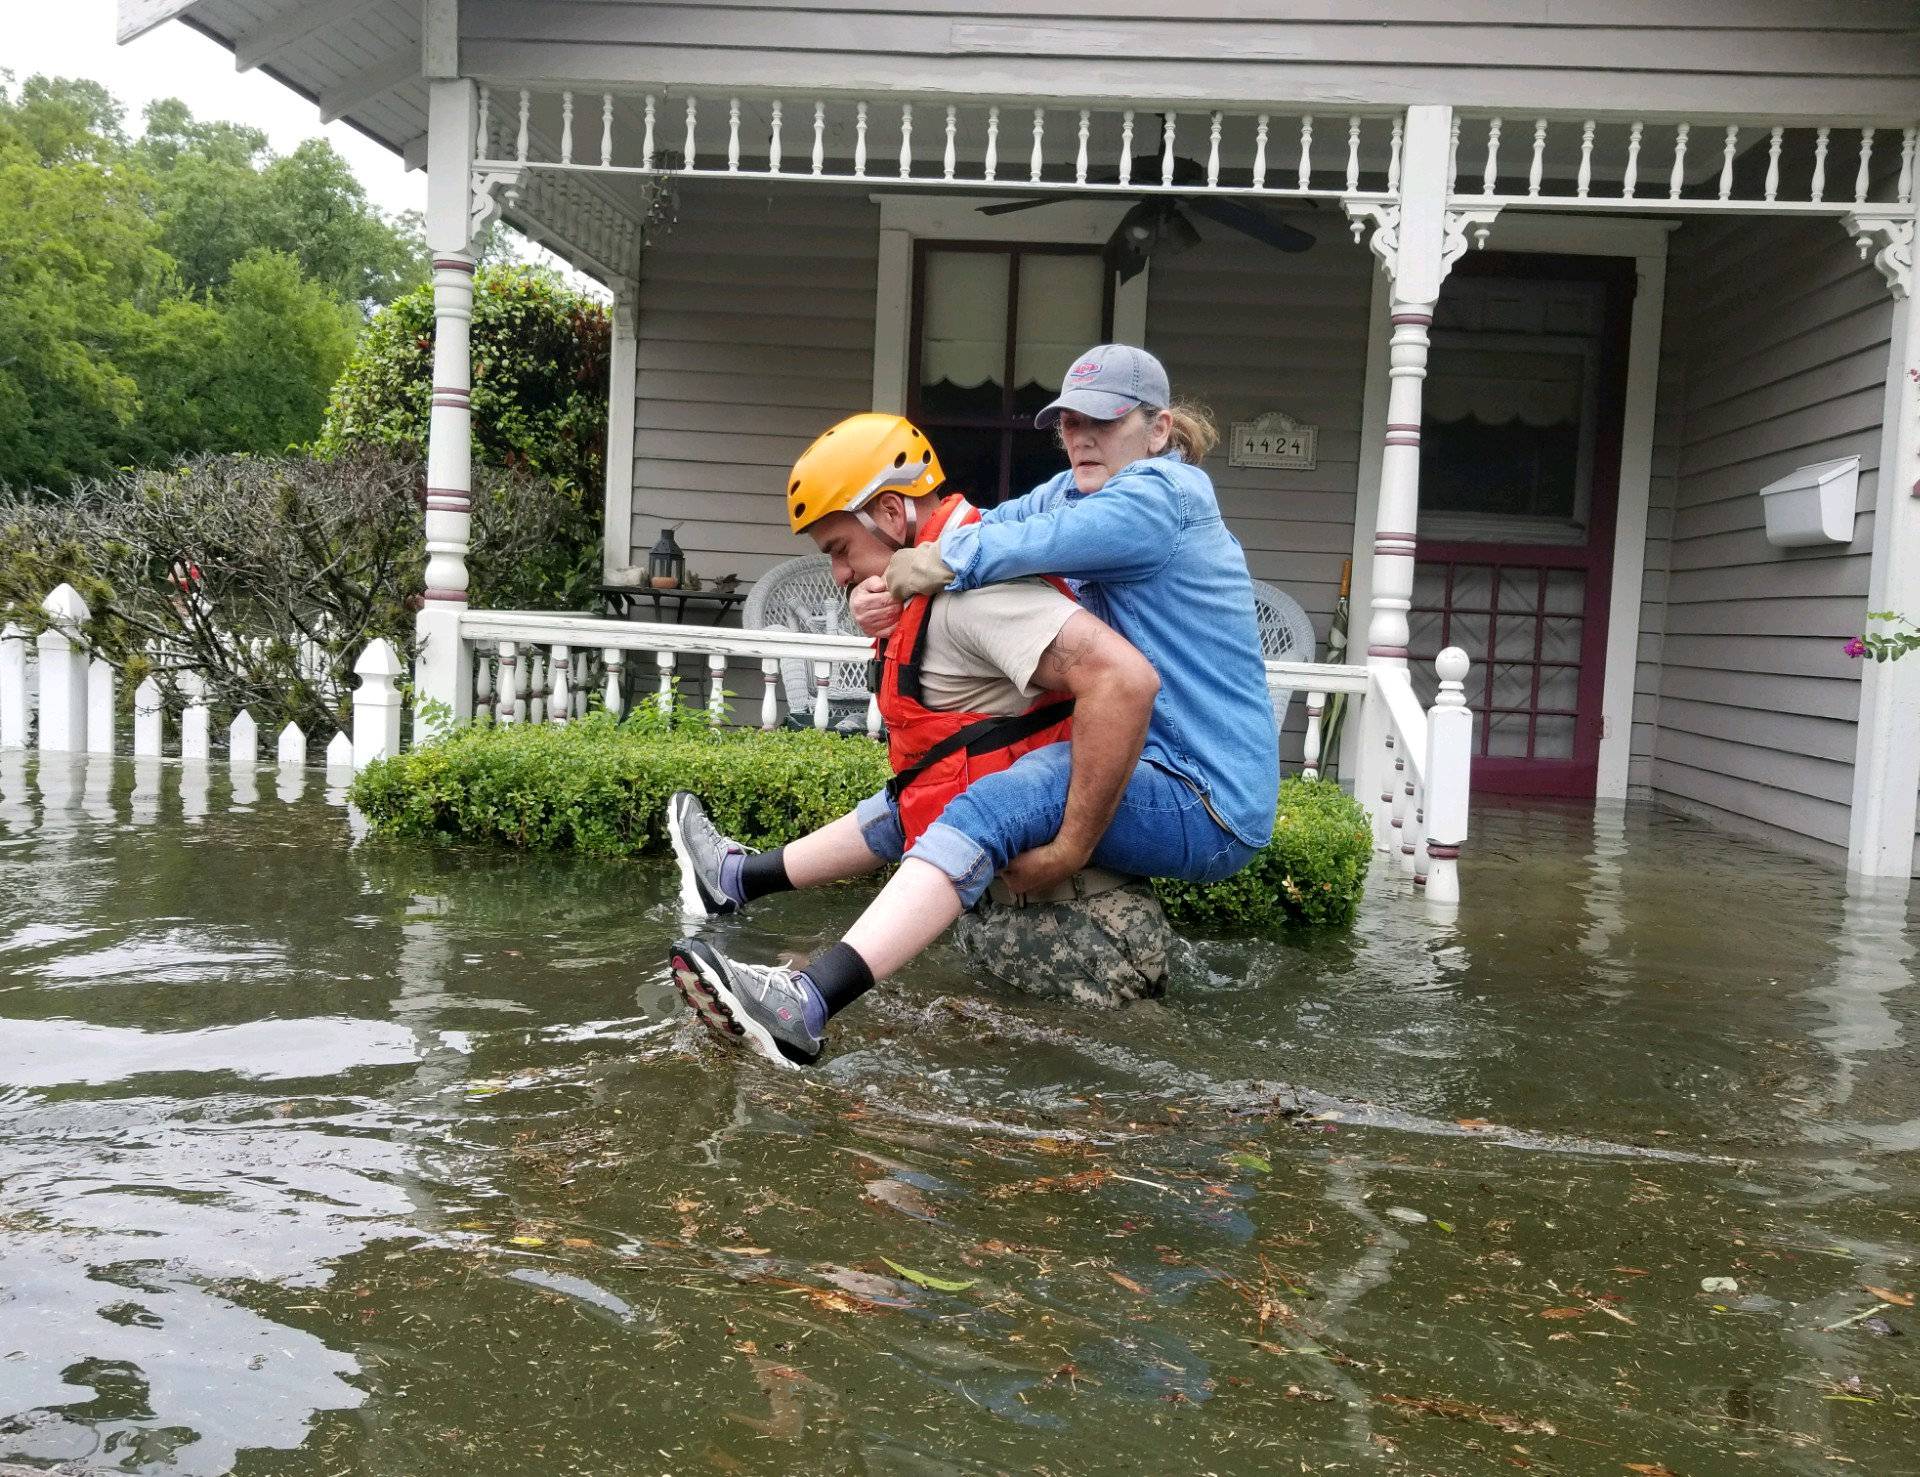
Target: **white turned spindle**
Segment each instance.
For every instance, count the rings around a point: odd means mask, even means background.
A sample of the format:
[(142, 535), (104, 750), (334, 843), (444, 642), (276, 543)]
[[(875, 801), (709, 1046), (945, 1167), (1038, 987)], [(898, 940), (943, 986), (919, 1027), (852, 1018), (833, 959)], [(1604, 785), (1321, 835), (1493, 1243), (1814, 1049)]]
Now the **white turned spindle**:
[(1406, 844), (1411, 847), (1411, 862), (1415, 889), (1424, 889), (1429, 885), (1430, 859), (1427, 852), (1426, 817), (1427, 795), (1426, 781), (1420, 780), (1414, 783), (1411, 800), (1412, 812), (1408, 829)]
[(1856, 175), (1854, 197), (1855, 203), (1865, 203), (1870, 181), (1870, 162), (1874, 137), (1876, 132), (1875, 128), (1862, 128)]
[(625, 652), (620, 648), (604, 648), (603, 660), (606, 676), (604, 704), (607, 711), (618, 721), (624, 711), (624, 686)]
[(727, 161), (727, 169), (729, 173), (738, 173), (740, 154), (740, 105), (737, 97), (731, 97), (729, 101), (729, 119)]
[(1309, 114), (1302, 116), (1300, 134), (1300, 149), (1297, 173), (1297, 189), (1304, 191), (1309, 188), (1311, 173), (1311, 149), (1313, 133), (1313, 116)]
[(0, 632), (0, 748), (26, 748), (29, 724), (26, 672), (26, 647), (24, 630), (16, 623), (8, 622)]
[(690, 96), (686, 103), (682, 169), (690, 170), (694, 167), (696, 149), (697, 99)]
[[(1264, 189), (1267, 170), (1267, 153), (1270, 121), (1267, 113), (1257, 115), (1255, 151), (1252, 173), (1252, 183), (1254, 190)], [(1398, 129), (1396, 124), (1396, 144), (1398, 139)]]
[(95, 658), (89, 665), (87, 679), (86, 751), (92, 755), (111, 756), (115, 751), (115, 695), (117, 674), (113, 666), (103, 658)]
[(1135, 113), (1131, 108), (1123, 112), (1121, 141), (1118, 176), (1119, 183), (1124, 186), (1130, 183), (1133, 160), (1132, 157)]
[(1548, 125), (1546, 119), (1536, 119), (1528, 179), (1528, 197), (1538, 197), (1541, 191), (1545, 143)]
[(1459, 114), (1455, 112), (1450, 127), (1449, 138), (1446, 193), (1450, 198), (1455, 192), (1457, 187), (1461, 133), (1463, 120)]
[(1498, 176), (1498, 155), (1503, 120), (1497, 116), (1489, 119), (1485, 160), (1482, 173), (1482, 194), (1492, 196), (1496, 191)]
[(642, 151), (642, 170), (649, 170), (653, 168), (656, 140), (655, 132), (656, 120), (656, 101), (654, 96), (650, 94), (645, 97)]
[(86, 749), (87, 675), (89, 659), (80, 639), (83, 625), (91, 613), (85, 601), (71, 585), (63, 582), (41, 604), (49, 623), (36, 638), (39, 664), (39, 712), (38, 747), (42, 752), (80, 753)]
[(824, 103), (817, 100), (814, 105), (811, 155), (810, 159), (811, 173), (815, 176), (822, 175), (824, 167)]
[(1393, 761), (1388, 774), (1389, 791), (1387, 797), (1390, 814), (1390, 848), (1401, 869), (1410, 875), (1413, 869), (1411, 848), (1407, 840), (1406, 829), (1408, 814), (1407, 798), (1411, 789), (1407, 766), (1407, 743), (1405, 735), (1396, 732), (1393, 740)]
[(1903, 130), (1901, 164), (1896, 190), (1897, 203), (1904, 205), (1912, 203), (1916, 146), (1920, 141), (1920, 126), (1908, 126)]
[(1784, 131), (1783, 127), (1777, 126), (1770, 130), (1768, 167), (1764, 190), (1764, 199), (1770, 202), (1776, 200), (1780, 178), (1780, 162)]
[(547, 692), (548, 672), (545, 655), (536, 648), (531, 648), (528, 653), (527, 674), (528, 699), (527, 704), (527, 721), (536, 726), (545, 723), (547, 716)]
[(778, 727), (779, 719), (777, 691), (780, 679), (780, 668), (778, 660), (773, 658), (762, 658), (760, 665), (763, 688), (761, 704), (760, 727), (766, 731), (771, 731)]
[(164, 700), (159, 686), (153, 677), (147, 676), (137, 687), (134, 694), (134, 756), (144, 758), (156, 758), (162, 755)]
[(552, 677), (552, 692), (548, 707), (547, 721), (554, 726), (566, 725), (571, 716), (572, 690), (572, 655), (569, 645), (557, 644), (552, 647), (549, 671)]
[(1683, 122), (1677, 125), (1675, 136), (1675, 150), (1669, 182), (1669, 200), (1680, 200), (1684, 181), (1685, 162), (1691, 125)]
[(997, 171), (997, 151), (999, 124), (999, 107), (995, 105), (989, 107), (987, 141), (984, 159), (984, 180), (991, 182), (995, 180)]
[(276, 744), (276, 760), (278, 767), (285, 769), (303, 769), (307, 763), (307, 737), (297, 723), (288, 722), (279, 733)]
[(352, 742), (345, 732), (337, 732), (326, 747), (324, 759), (330, 778), (336, 774), (350, 775), (354, 767)]
[(656, 700), (658, 711), (663, 715), (671, 714), (674, 702), (675, 655), (671, 652), (661, 651), (656, 653), (655, 661), (658, 674), (658, 689)]
[(490, 130), (491, 95), (489, 86), (483, 84), (479, 87), (475, 134), (475, 155), (479, 158), (492, 158)]
[(522, 88), (518, 94), (518, 125), (515, 160), (524, 164), (528, 156), (530, 104), (530, 90)]
[(829, 726), (830, 710), (829, 694), (832, 665), (831, 661), (817, 660), (812, 663), (815, 692), (812, 715), (814, 728), (824, 730)]
[(1397, 730), (1393, 727), (1389, 717), (1387, 730), (1384, 735), (1384, 757), (1381, 767), (1381, 786), (1377, 803), (1374, 807), (1377, 849), (1387, 851), (1391, 862), (1398, 862), (1398, 835), (1392, 824), (1392, 806), (1398, 787), (1395, 765), (1397, 756), (1396, 741)]
[(1217, 188), (1220, 168), (1220, 144), (1222, 128), (1222, 115), (1218, 110), (1210, 115), (1209, 138), (1209, 151), (1206, 169), (1207, 188)]
[(1628, 154), (1623, 176), (1622, 189), (1622, 199), (1634, 199), (1637, 186), (1639, 159), (1642, 143), (1644, 124), (1639, 120), (1635, 120), (1630, 127)]
[(881, 737), (882, 727), (882, 717), (876, 695), (870, 695), (865, 716), (866, 734), (871, 739), (877, 740)]
[(1815, 154), (1810, 191), (1810, 199), (1813, 204), (1823, 202), (1826, 181), (1826, 165), (1830, 142), (1830, 127), (1823, 126), (1816, 129), (1815, 144)]
[(591, 686), (592, 654), (585, 650), (579, 650), (574, 653), (571, 693), (571, 714), (574, 719), (585, 717)]
[(912, 171), (912, 152), (911, 145), (913, 124), (911, 103), (903, 103), (901, 111), (901, 140), (899, 156), (899, 178), (910, 179)]
[(572, 161), (574, 116), (574, 96), (572, 90), (565, 90), (562, 95), (563, 101), (561, 148), (561, 164), (570, 165)]
[(379, 759), (399, 754), (402, 698), (397, 685), (404, 671), (389, 641), (377, 637), (363, 652), (353, 668), (362, 681), (353, 698), (353, 760), (356, 771)]
[(484, 651), (475, 651), (474, 716), (476, 720), (493, 718), (494, 698), (493, 665)]
[(1448, 647), (1440, 653), (1435, 665), (1440, 681), (1435, 705), (1429, 712), (1424, 824), (1428, 862), (1427, 900), (1435, 904), (1455, 904), (1459, 899), (1457, 860), (1467, 837), (1473, 719), (1465, 701), (1463, 685), (1469, 669), (1468, 657), (1459, 647)]
[(1075, 167), (1075, 180), (1077, 184), (1085, 185), (1088, 169), (1088, 148), (1090, 128), (1090, 110), (1080, 109), (1078, 117), (1077, 148)]
[(501, 641), (498, 646), (499, 690), (499, 708), (497, 722), (502, 725), (511, 725), (524, 721), (526, 714), (524, 692), (516, 642)]
[(716, 728), (726, 722), (728, 708), (725, 681), (727, 664), (726, 657), (720, 653), (710, 653), (707, 658), (708, 678), (708, 700), (707, 709), (710, 721)]
[(1349, 118), (1348, 135), (1348, 153), (1346, 175), (1346, 189), (1351, 192), (1357, 190), (1359, 181), (1359, 160), (1360, 120), (1359, 116), (1353, 116)]
[(1311, 780), (1318, 779), (1320, 770), (1322, 735), (1322, 720), (1325, 707), (1325, 693), (1309, 692), (1307, 696), (1306, 714), (1307, 720), (1303, 749), (1302, 777)]
[(602, 93), (602, 124), (600, 150), (600, 163), (603, 168), (611, 167), (612, 161), (613, 98), (611, 93)]
[(1596, 121), (1590, 118), (1583, 121), (1580, 160), (1576, 182), (1576, 195), (1583, 200), (1589, 196), (1592, 182), (1592, 158)]
[(196, 673), (188, 672), (180, 675), (177, 684), (185, 701), (181, 718), (181, 759), (203, 761), (209, 758), (211, 752), (210, 709), (206, 701), (205, 681)]
[(1045, 109), (1035, 107), (1033, 114), (1031, 150), (1029, 165), (1031, 182), (1039, 182), (1042, 178), (1044, 160), (1043, 155), (1043, 141), (1045, 121)]
[(864, 177), (866, 170), (868, 118), (867, 114), (868, 104), (864, 100), (857, 103), (856, 114), (856, 138), (854, 160), (854, 173), (856, 177)]
[[(1397, 195), (1399, 191), (1403, 142), (1403, 117), (1396, 113), (1391, 121), (1387, 192)], [(1452, 174), (1457, 167), (1457, 158), (1460, 123), (1457, 117), (1453, 126), (1453, 147), (1450, 168), (1450, 191)]]
[(1417, 873), (1419, 848), (1417, 840), (1419, 808), (1415, 771), (1410, 748), (1403, 742), (1401, 750), (1403, 768), (1396, 778), (1400, 785), (1400, 843), (1402, 871), (1411, 876)]
[(1725, 131), (1723, 149), (1723, 164), (1719, 180), (1718, 197), (1722, 202), (1731, 198), (1735, 155), (1737, 145), (1738, 125), (1729, 125)]
[(242, 708), (230, 725), (228, 737), (228, 760), (230, 768), (253, 768), (259, 763), (259, 737), (257, 724), (249, 710)]
[(771, 120), (768, 156), (768, 165), (769, 173), (778, 175), (781, 171), (782, 159), (782, 139), (783, 111), (781, 99), (773, 99), (771, 106)]
[(1172, 185), (1175, 166), (1174, 148), (1176, 133), (1176, 115), (1170, 111), (1163, 115), (1163, 144), (1161, 164), (1161, 182), (1163, 187)]
[(945, 128), (942, 167), (944, 180), (952, 180), (955, 176), (957, 153), (956, 147), (957, 133), (957, 108), (950, 104), (945, 111)]

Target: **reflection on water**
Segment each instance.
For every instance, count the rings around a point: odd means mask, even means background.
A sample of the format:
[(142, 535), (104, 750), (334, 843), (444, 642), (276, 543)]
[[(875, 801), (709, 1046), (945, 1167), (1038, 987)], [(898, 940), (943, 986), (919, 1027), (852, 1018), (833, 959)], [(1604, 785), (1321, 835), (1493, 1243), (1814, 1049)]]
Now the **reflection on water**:
[[(0, 752), (0, 1462), (175, 1474), (1404, 1470), (1779, 1472), (1912, 1470), (1916, 1182), (1916, 906), (1904, 887), (1869, 887), (1651, 810), (1486, 810), (1455, 919), (1402, 905), (1403, 880), (1383, 876), (1350, 934), (1186, 943), (1170, 1001), (1096, 1018), (975, 982), (938, 950), (839, 1024), (829, 1061), (804, 1077), (718, 1054), (684, 1018), (658, 961), (680, 923), (665, 870), (352, 842), (343, 780), (144, 761), (36, 761)], [(713, 930), (752, 958), (835, 938), (867, 896), (852, 888), (770, 903)]]

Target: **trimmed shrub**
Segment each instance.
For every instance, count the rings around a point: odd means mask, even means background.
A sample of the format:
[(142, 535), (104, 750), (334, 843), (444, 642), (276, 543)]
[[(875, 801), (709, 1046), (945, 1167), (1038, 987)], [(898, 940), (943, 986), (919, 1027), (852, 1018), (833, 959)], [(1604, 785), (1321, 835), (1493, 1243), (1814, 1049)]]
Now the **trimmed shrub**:
[(1292, 923), (1345, 926), (1354, 920), (1372, 855), (1372, 829), (1363, 807), (1332, 781), (1294, 778), (1282, 781), (1273, 839), (1241, 873), (1218, 883), (1200, 885), (1158, 878), (1153, 886), (1171, 918), (1179, 922), (1261, 931)]
[[(757, 848), (785, 844), (837, 818), (884, 784), (890, 774), (885, 749), (863, 738), (808, 731), (714, 730), (700, 711), (677, 708), (666, 718), (648, 701), (619, 723), (602, 711), (568, 725), (467, 726), (431, 744), (372, 764), (355, 779), (350, 796), (381, 836), (488, 842), (537, 851), (570, 851), (603, 859), (666, 852), (665, 801), (677, 789), (699, 793), (721, 831)], [(1242, 931), (1264, 931), (1289, 923), (1345, 925), (1354, 918), (1371, 855), (1371, 834), (1363, 809), (1332, 782), (1284, 781), (1273, 841), (1244, 871), (1221, 883), (1202, 885), (1160, 881), (1154, 884), (1172, 920)]]

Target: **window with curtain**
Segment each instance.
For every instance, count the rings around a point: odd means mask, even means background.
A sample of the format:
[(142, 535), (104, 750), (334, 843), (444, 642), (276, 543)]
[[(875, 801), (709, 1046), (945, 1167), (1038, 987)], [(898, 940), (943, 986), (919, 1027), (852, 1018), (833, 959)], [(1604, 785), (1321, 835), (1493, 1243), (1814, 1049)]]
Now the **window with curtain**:
[(1112, 288), (1097, 249), (1030, 244), (920, 242), (916, 247), (908, 412), (933, 443), (952, 486), (980, 506), (992, 506), (1049, 479), (1065, 465), (1051, 432), (1036, 430), (1032, 417), (1054, 398), (1074, 355), (1110, 336)]

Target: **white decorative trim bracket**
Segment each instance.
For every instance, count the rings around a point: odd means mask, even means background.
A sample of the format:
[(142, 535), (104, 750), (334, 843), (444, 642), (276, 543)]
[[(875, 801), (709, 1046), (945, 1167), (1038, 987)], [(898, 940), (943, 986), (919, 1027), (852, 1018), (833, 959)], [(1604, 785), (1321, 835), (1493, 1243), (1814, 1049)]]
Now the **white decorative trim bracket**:
[[(1342, 202), (1356, 243), (1360, 242), (1370, 223), (1372, 230), (1368, 243), (1391, 277), (1397, 277), (1401, 207), (1396, 203), (1346, 199)], [(1484, 248), (1490, 229), (1500, 212), (1499, 206), (1445, 211), (1444, 216), (1444, 235), (1440, 274), (1443, 279), (1453, 264), (1469, 247), (1468, 235), (1472, 235), (1472, 245)]]
[(476, 242), (499, 217), (504, 206), (511, 206), (517, 202), (526, 171), (522, 168), (489, 168), (474, 170), (472, 178), (472, 201), (470, 217), (470, 239)]
[(1911, 290), (1915, 233), (1915, 224), (1911, 206), (1886, 206), (1882, 207), (1864, 207), (1845, 216), (1842, 221), (1843, 228), (1854, 241), (1863, 260), (1869, 259), (1887, 282), (1896, 300), (1907, 298)]

